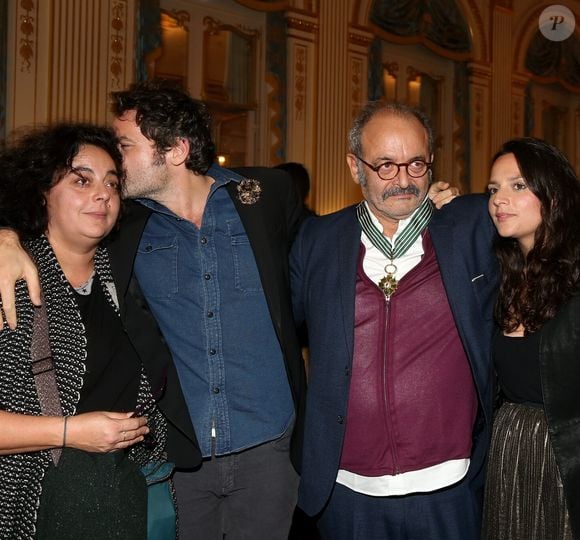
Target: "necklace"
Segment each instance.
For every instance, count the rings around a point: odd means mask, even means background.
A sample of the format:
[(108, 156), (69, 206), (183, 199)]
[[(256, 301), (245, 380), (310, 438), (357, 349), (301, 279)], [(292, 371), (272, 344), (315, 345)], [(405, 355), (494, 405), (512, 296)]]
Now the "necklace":
[(388, 299), (392, 296), (397, 289), (398, 283), (395, 275), (398, 268), (393, 261), (406, 253), (429, 223), (433, 212), (431, 201), (426, 197), (400, 235), (392, 243), (373, 222), (369, 210), (363, 200), (357, 207), (357, 216), (362, 229), (372, 244), (384, 254), (390, 261), (384, 266), (385, 276), (379, 281), (378, 285)]
[(73, 286), (73, 289), (79, 294), (85, 296), (87, 296), (91, 294), (92, 286), (94, 278), (95, 273), (94, 270), (93, 270), (87, 281), (78, 286)]

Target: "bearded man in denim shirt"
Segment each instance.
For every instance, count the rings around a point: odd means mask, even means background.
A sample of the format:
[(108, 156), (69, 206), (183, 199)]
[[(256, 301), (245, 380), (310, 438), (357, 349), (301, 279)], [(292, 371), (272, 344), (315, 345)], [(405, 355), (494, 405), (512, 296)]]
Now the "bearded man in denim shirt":
[[(139, 202), (132, 225), (143, 227), (134, 259), (133, 272), (172, 352), (203, 459), (199, 471), (178, 471), (174, 478), (178, 502), (181, 537), (214, 538), (287, 538), (296, 499), (298, 477), (290, 461), (290, 438), (304, 390), (304, 370), (290, 309), (287, 260), (288, 251), (300, 221), (301, 207), (290, 180), (270, 169), (250, 169), (241, 175), (213, 164), (215, 155), (206, 108), (177, 87), (156, 83), (146, 83), (113, 95), (114, 127), (119, 137), (127, 171), (127, 196)], [(117, 244), (124, 268), (130, 266), (138, 235), (125, 224)]]

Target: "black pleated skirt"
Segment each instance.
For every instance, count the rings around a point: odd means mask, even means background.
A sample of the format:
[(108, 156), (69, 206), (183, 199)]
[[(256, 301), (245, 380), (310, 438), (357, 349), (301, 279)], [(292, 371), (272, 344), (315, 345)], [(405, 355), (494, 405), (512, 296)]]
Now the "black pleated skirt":
[(492, 540), (567, 540), (572, 538), (562, 484), (548, 435), (548, 428), (543, 408), (505, 402), (498, 411), (494, 419), (485, 493), (483, 529), (483, 539)]
[(123, 452), (103, 453), (93, 453), (67, 448), (63, 452), (57, 467), (50, 466), (44, 478), (37, 522), (37, 539), (48, 540), (147, 540), (147, 490), (145, 480), (138, 467)]

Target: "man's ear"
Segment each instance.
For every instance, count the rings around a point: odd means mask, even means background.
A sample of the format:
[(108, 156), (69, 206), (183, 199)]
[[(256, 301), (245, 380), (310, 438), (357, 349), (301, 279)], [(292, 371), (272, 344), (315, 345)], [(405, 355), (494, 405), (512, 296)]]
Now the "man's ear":
[(190, 145), (189, 141), (184, 138), (178, 138), (176, 142), (172, 148), (167, 152), (166, 157), (169, 163), (175, 166), (179, 166), (185, 163), (189, 157)]
[(360, 184), (359, 176), (358, 171), (358, 161), (355, 155), (350, 153), (346, 155), (346, 160), (353, 180), (356, 184)]

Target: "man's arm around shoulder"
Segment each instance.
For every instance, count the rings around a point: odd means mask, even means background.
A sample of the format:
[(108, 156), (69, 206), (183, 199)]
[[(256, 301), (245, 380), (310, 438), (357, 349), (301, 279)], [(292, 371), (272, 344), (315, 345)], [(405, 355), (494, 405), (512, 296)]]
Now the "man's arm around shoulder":
[(22, 246), (17, 233), (10, 229), (0, 229), (0, 297), (2, 301), (2, 309), (7, 322), (10, 328), (16, 328), (17, 318), (15, 303), (15, 285), (18, 280), (23, 278), (26, 282), (31, 300), (36, 306), (41, 304), (40, 283), (36, 266)]

